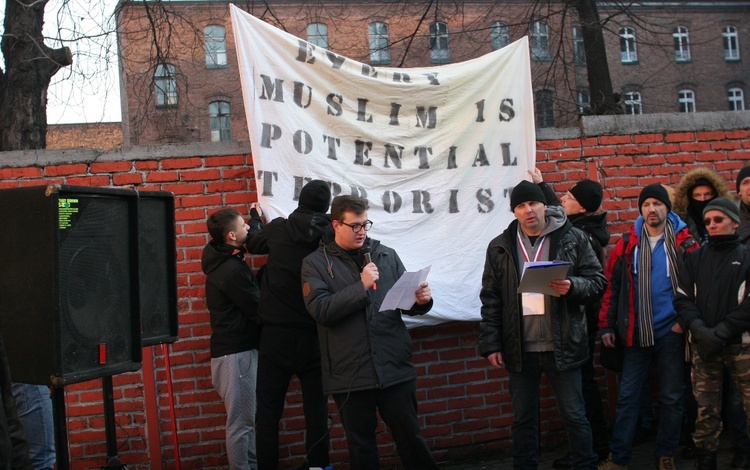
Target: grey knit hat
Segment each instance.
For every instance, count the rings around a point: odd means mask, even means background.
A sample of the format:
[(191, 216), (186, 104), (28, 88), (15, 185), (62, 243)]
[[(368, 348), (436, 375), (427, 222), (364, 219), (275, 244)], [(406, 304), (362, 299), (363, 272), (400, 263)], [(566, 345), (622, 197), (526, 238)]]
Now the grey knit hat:
[(737, 223), (740, 223), (740, 218), (739, 213), (738, 206), (734, 203), (725, 198), (713, 198), (705, 208), (703, 212), (704, 218), (708, 211), (715, 210), (720, 211), (724, 213)]

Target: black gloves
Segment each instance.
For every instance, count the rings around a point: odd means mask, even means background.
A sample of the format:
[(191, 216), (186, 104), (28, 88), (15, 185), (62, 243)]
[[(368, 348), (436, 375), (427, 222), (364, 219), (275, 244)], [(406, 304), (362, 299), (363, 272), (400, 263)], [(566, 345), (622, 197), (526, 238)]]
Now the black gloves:
[(689, 329), (692, 335), (692, 343), (695, 345), (700, 356), (707, 357), (720, 351), (725, 344), (725, 341), (717, 336), (714, 329), (706, 326), (704, 322), (700, 320), (695, 320), (690, 325)]

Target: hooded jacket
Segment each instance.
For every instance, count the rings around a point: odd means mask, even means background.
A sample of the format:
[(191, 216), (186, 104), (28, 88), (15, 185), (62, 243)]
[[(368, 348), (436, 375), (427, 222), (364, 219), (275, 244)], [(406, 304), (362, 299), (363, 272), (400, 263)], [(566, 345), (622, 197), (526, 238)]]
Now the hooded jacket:
[[(592, 302), (600, 297), (606, 286), (606, 280), (601, 266), (585, 234), (571, 225), (565, 218), (560, 207), (548, 207), (545, 216), (548, 220), (552, 214), (562, 214), (563, 223), (549, 234), (549, 259), (572, 262), (567, 278), (571, 281), (571, 288), (567, 295), (558, 297), (545, 296), (546, 311), (550, 321), (555, 364), (558, 370), (566, 370), (578, 367), (586, 361), (589, 353), (586, 317), (581, 305)], [(510, 372), (522, 372), (524, 344), (529, 332), (525, 331), (528, 323), (523, 320), (521, 295), (517, 291), (520, 279), (518, 252), (518, 221), (514, 220), (503, 233), (491, 241), (487, 249), (480, 296), (482, 304), (479, 344), (481, 354), (486, 357), (495, 352), (502, 353), (505, 366)]]
[(710, 237), (708, 244), (686, 255), (681, 264), (679, 275), (679, 288), (675, 298), (675, 306), (687, 330), (695, 320), (702, 320), (709, 328), (715, 328), (717, 336), (731, 344), (739, 344), (743, 333), (750, 330), (750, 288), (750, 247), (742, 245), (736, 235), (726, 236)]
[(201, 263), (202, 269), (206, 276), (206, 301), (210, 316), (210, 323), (212, 331), (210, 342), (211, 357), (215, 358), (259, 348), (260, 327), (257, 322), (257, 313), (259, 290), (255, 276), (244, 260), (245, 249), (211, 242), (204, 247)]
[[(341, 393), (387, 387), (415, 379), (416, 373), (412, 361), (412, 341), (401, 315), (423, 315), (431, 309), (432, 301), (424, 305), (415, 304), (411, 309), (379, 311), (381, 304), (389, 290), (405, 271), (403, 264), (394, 250), (369, 237), (362, 250), (351, 255), (339, 247), (335, 242), (321, 243), (319, 249), (303, 259), (302, 268), (303, 295), (307, 310), (317, 323), (321, 354), (324, 391), (328, 393)], [(377, 290), (364, 290), (360, 276), (363, 252), (369, 252), (378, 269)]]
[(301, 283), (300, 273), (303, 259), (318, 248), (322, 235), (331, 228), (331, 222), (328, 216), (303, 207), (298, 207), (289, 215), (288, 219), (276, 218), (264, 226), (257, 211), (251, 211), (250, 230), (246, 246), (249, 252), (255, 254), (268, 254), (268, 262), (261, 280), (258, 314), (261, 324), (311, 330), (315, 331), (316, 323), (306, 310), (300, 287)]
[[(636, 223), (631, 226), (628, 236), (620, 239), (610, 253), (606, 269), (606, 275), (609, 282), (603, 298), (599, 316), (599, 334), (616, 333), (617, 337), (625, 341), (625, 345), (629, 347), (634, 345), (636, 318), (636, 287), (633, 271), (635, 249), (638, 245), (640, 231), (644, 221), (643, 216), (638, 216)], [(677, 254), (678, 260), (688, 252), (695, 250), (700, 246), (690, 233), (685, 223), (673, 212), (669, 212), (667, 216), (667, 222), (672, 224), (675, 234)], [(675, 310), (670, 321), (675, 322), (679, 319)], [(652, 279), (652, 282), (669, 282), (662, 280)]]
[(676, 187), (674, 193), (673, 210), (687, 225), (688, 229), (695, 239), (699, 241), (701, 245), (706, 244), (708, 235), (702, 223), (703, 217), (703, 210), (709, 201), (698, 201), (692, 200), (691, 194), (699, 179), (706, 179), (714, 189), (717, 197), (732, 199), (730, 192), (724, 179), (714, 171), (705, 167), (697, 167), (685, 174)]

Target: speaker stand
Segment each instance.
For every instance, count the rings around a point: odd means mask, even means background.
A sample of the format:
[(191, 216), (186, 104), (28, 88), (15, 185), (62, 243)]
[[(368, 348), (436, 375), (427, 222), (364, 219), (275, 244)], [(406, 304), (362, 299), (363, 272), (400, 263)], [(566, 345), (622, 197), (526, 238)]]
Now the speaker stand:
[(63, 387), (52, 387), (55, 438), (56, 454), (56, 468), (59, 470), (69, 470), (69, 464), (67, 430), (65, 410), (65, 393)]
[(115, 470), (124, 469), (125, 467), (119, 459), (117, 449), (116, 426), (115, 417), (114, 402), (113, 385), (112, 376), (102, 376), (103, 401), (106, 439), (107, 459), (107, 464), (102, 468)]

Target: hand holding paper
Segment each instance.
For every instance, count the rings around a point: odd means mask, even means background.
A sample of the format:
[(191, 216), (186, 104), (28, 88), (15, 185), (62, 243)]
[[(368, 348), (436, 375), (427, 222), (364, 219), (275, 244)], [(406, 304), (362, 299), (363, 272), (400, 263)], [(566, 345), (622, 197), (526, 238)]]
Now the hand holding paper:
[[(419, 299), (418, 294), (421, 294), (424, 300), (426, 294), (428, 297), (424, 303), (428, 302), (431, 297), (431, 292), (425, 282), (431, 266), (428, 266), (416, 272), (405, 272), (398, 280), (388, 292), (382, 303), (379, 311), (393, 310), (398, 308), (406, 310), (410, 309)], [(424, 288), (421, 284), (425, 284)]]
[(526, 262), (518, 289), (519, 293), (538, 293), (550, 295), (557, 297), (564, 295), (570, 290), (570, 281), (565, 279), (572, 263), (559, 261), (540, 261), (536, 262)]

